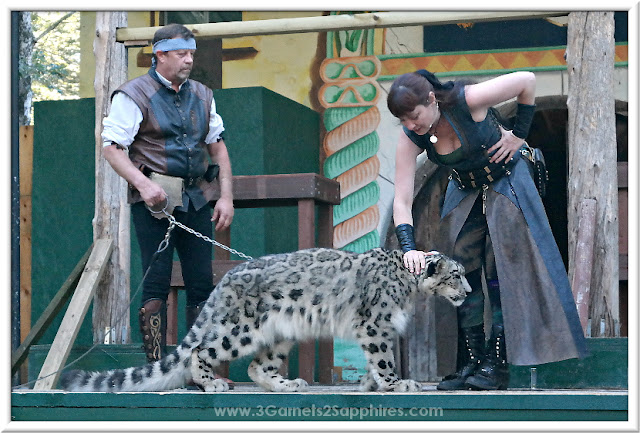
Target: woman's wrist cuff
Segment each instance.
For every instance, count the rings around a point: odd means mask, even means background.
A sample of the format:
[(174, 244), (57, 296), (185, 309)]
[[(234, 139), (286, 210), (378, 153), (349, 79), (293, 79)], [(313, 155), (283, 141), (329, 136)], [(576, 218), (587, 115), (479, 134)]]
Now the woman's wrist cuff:
[(536, 105), (531, 105), (518, 103), (515, 119), (512, 132), (517, 137), (522, 139), (526, 139), (534, 117)]
[(414, 229), (412, 225), (408, 224), (399, 224), (395, 229), (396, 235), (400, 245), (400, 247), (404, 253), (409, 251), (417, 249), (414, 236)]

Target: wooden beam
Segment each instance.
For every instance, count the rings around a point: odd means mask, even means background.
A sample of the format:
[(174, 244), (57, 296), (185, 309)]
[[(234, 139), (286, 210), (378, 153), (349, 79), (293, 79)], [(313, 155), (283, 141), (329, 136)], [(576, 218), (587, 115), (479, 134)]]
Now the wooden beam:
[(20, 126), (19, 158), (20, 194), (20, 327), (21, 341), (24, 341), (30, 331), (31, 323), (31, 266), (32, 250), (31, 246), (32, 228), (32, 185), (33, 163), (33, 126)]
[[(523, 12), (491, 11), (467, 12), (450, 12), (435, 11), (431, 12), (388, 12), (366, 13), (350, 15), (336, 15), (309, 17), (274, 19), (186, 25), (197, 37), (228, 38), (261, 35), (269, 35), (331, 31), (355, 29), (400, 27), (451, 24), (463, 22), (482, 22), (563, 16), (568, 12), (554, 11)], [(160, 26), (139, 28), (119, 28), (116, 33), (117, 42), (152, 40), (154, 34)]]
[(93, 221), (93, 239), (112, 238), (114, 245), (114, 251), (102, 285), (96, 291), (93, 312), (93, 342), (105, 342), (105, 336), (110, 343), (128, 343), (130, 334), (129, 307), (130, 293), (130, 207), (127, 203), (127, 182), (117, 174), (102, 155), (102, 140), (101, 136), (103, 119), (108, 114), (110, 107), (110, 96), (115, 89), (127, 80), (127, 55), (125, 47), (115, 42), (115, 28), (127, 26), (127, 12), (96, 12), (96, 37), (94, 41), (94, 52), (96, 61), (95, 92), (95, 211)]
[(59, 290), (45, 309), (18, 349), (12, 355), (11, 363), (12, 375), (17, 371), (17, 369), (26, 357), (28, 353), (30, 346), (38, 342), (38, 341), (71, 295), (79, 280), (93, 248), (93, 246), (91, 246), (77, 264)]
[(107, 267), (107, 263), (113, 249), (113, 241), (109, 239), (98, 239), (95, 244), (71, 301), (47, 356), (34, 387), (34, 390), (51, 390), (57, 383), (61, 369), (66, 361), (84, 318), (87, 312), (94, 293)]
[[(249, 176), (233, 176), (233, 187), (234, 203), (236, 207), (248, 208), (257, 207), (290, 206), (298, 205), (298, 201), (302, 199), (313, 199), (317, 204), (326, 203), (334, 205), (340, 204), (340, 186), (338, 182), (315, 173), (295, 173), (293, 174), (259, 175)], [(219, 197), (219, 186), (217, 182), (212, 182), (204, 187), (206, 198), (211, 201), (216, 201)]]

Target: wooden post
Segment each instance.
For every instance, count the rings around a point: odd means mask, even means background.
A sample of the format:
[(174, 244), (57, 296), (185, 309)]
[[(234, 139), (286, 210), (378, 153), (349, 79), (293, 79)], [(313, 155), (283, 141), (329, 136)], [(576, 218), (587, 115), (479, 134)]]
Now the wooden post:
[(20, 326), (21, 341), (24, 341), (30, 330), (31, 324), (31, 267), (32, 199), (33, 148), (33, 126), (20, 126), (19, 161), (20, 185)]
[[(576, 251), (580, 204), (585, 199), (594, 199), (598, 202), (595, 221), (594, 256), (591, 281), (590, 315), (591, 319), (591, 337), (614, 336), (619, 317), (618, 293), (619, 283), (619, 271), (617, 177), (617, 153), (615, 127), (615, 106), (613, 80), (615, 47), (614, 42), (614, 12), (573, 12), (569, 14), (568, 39), (566, 55), (569, 78), (568, 97), (568, 143), (569, 165), (568, 190), (568, 217), (569, 251)], [(578, 264), (570, 253), (569, 262), (569, 275), (572, 282)]]
[[(112, 256), (103, 283), (97, 290), (93, 313), (93, 342), (128, 343), (130, 338), (129, 290), (130, 282), (130, 209), (126, 201), (127, 183), (111, 167), (102, 155), (102, 142), (101, 135), (103, 119), (109, 112), (111, 92), (127, 80), (127, 57), (125, 47), (115, 40), (116, 28), (127, 26), (127, 12), (96, 12), (96, 37), (94, 41), (94, 52), (96, 60), (95, 97), (96, 118), (95, 125), (95, 162), (96, 166), (95, 193), (94, 240), (101, 238), (113, 239), (115, 252)], [(105, 329), (111, 330), (108, 336)]]
[(56, 335), (34, 386), (34, 390), (50, 390), (56, 385), (61, 369), (66, 361), (87, 311), (97, 286), (105, 272), (108, 260), (113, 248), (113, 242), (109, 239), (100, 239), (95, 242), (92, 252), (64, 317)]
[[(305, 249), (315, 247), (315, 211), (313, 199), (301, 199), (298, 203), (298, 249)], [(310, 384), (314, 382), (315, 370), (315, 348), (316, 344), (315, 340), (311, 340), (299, 343), (298, 348), (299, 367), (298, 376), (306, 381)]]
[(589, 317), (590, 293), (590, 285), (592, 277), (593, 263), (593, 251), (595, 232), (596, 232), (595, 223), (597, 204), (595, 200), (591, 199), (584, 199), (580, 205), (578, 225), (578, 231), (576, 241), (576, 248), (574, 252), (574, 270), (572, 284), (573, 293), (583, 331), (587, 334), (587, 326)]
[[(231, 246), (231, 230), (232, 229), (229, 228), (219, 231), (214, 230), (214, 237), (216, 241), (227, 246)], [(214, 250), (214, 261), (226, 261), (230, 260), (230, 252), (221, 248), (217, 247)], [(220, 375), (227, 378), (229, 377), (230, 369), (230, 365), (228, 361), (224, 361), (217, 367), (216, 372)]]
[[(318, 341), (318, 381), (322, 384), (331, 384), (335, 381), (333, 380), (334, 358), (334, 342), (333, 338), (325, 338)], [(333, 244), (333, 206), (322, 202), (318, 207), (318, 237), (317, 241), (318, 247), (332, 248)]]

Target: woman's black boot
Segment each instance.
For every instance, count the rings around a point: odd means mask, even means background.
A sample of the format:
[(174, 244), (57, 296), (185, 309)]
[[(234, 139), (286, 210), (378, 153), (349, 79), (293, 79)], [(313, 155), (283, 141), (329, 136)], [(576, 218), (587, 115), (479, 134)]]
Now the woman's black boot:
[(503, 325), (496, 325), (492, 327), (492, 333), (488, 344), (487, 355), (478, 372), (466, 380), (466, 385), (472, 389), (477, 390), (503, 390), (507, 389), (509, 382), (509, 368), (507, 362), (504, 329)]
[(464, 382), (478, 370), (485, 357), (485, 342), (484, 325), (480, 324), (469, 328), (461, 328), (460, 333), (460, 341), (457, 343), (464, 346), (464, 351), (458, 351), (459, 356), (464, 356), (463, 362), (458, 362), (458, 370), (454, 373), (445, 377), (437, 386), (437, 390), (464, 390), (469, 388)]

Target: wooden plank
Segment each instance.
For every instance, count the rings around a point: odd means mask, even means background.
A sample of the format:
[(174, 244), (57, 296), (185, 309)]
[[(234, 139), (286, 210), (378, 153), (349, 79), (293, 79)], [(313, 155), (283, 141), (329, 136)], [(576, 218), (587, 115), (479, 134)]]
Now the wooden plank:
[(596, 218), (597, 202), (592, 199), (584, 199), (581, 203), (580, 207), (577, 240), (574, 255), (574, 261), (576, 268), (573, 275), (572, 288), (582, 328), (586, 332), (589, 317), (590, 297), (590, 288), (593, 268), (593, 264), (595, 237), (595, 222)]
[(33, 137), (34, 129), (32, 125), (27, 126), (20, 126), (19, 149), (19, 160), (20, 182), (20, 196), (32, 196), (33, 162)]
[(31, 281), (32, 273), (31, 269), (32, 255), (32, 200), (33, 156), (33, 125), (20, 126), (19, 141), (19, 173), (20, 179), (19, 183), (20, 195), (19, 199), (20, 209), (20, 304), (20, 341), (25, 342), (31, 328)]
[(24, 341), (30, 330), (31, 326), (31, 293), (32, 289), (31, 284), (32, 270), (31, 272), (32, 254), (31, 242), (32, 238), (32, 196), (21, 196), (20, 199), (20, 329), (21, 341)]
[(22, 390), (11, 393), (12, 421), (41, 421), (45, 422), (66, 421), (140, 421), (142, 412), (146, 422), (230, 421), (242, 423), (248, 420), (269, 423), (275, 421), (321, 421), (337, 430), (343, 430), (338, 422), (371, 421), (401, 422), (404, 427), (408, 421), (422, 422), (465, 421), (480, 425), (479, 421), (545, 421), (557, 423), (571, 421), (584, 422), (598, 420), (618, 421), (620, 425), (629, 420), (629, 391), (600, 389), (578, 390), (529, 390), (440, 392), (435, 390), (435, 384), (426, 384), (424, 392), (402, 393), (359, 392), (357, 384), (337, 386), (313, 386), (308, 393), (268, 393), (258, 387), (238, 384), (235, 390), (224, 394), (195, 391), (169, 392), (94, 393), (38, 392)]
[[(214, 239), (221, 244), (226, 246), (230, 246), (231, 242), (230, 235), (230, 228), (223, 230), (214, 230)], [(217, 246), (214, 250), (214, 260), (218, 261), (230, 261), (230, 252)]]
[(113, 249), (113, 241), (109, 239), (97, 239), (88, 261), (53, 343), (34, 386), (34, 390), (50, 390), (56, 385), (61, 369), (65, 363), (90, 304), (97, 286), (105, 272), (109, 258)]
[(18, 349), (12, 355), (12, 375), (16, 372), (18, 367), (26, 357), (30, 346), (36, 343), (44, 333), (52, 321), (71, 295), (81, 276), (83, 270), (90, 256), (93, 246), (91, 246), (76, 265), (64, 283), (45, 309), (31, 330)]
[[(314, 199), (318, 203), (328, 203), (334, 205), (340, 204), (340, 186), (338, 182), (324, 177), (316, 173), (295, 173), (293, 174), (259, 175), (253, 176), (233, 176), (233, 183), (234, 205), (238, 208), (285, 206), (292, 206), (297, 204), (297, 200), (304, 199)], [(213, 202), (219, 198), (219, 187), (217, 182), (211, 182), (205, 189), (205, 193)]]
[[(431, 11), (427, 12), (408, 11), (410, 12), (388, 12), (362, 13), (351, 15), (337, 15), (227, 22), (187, 25), (197, 37), (226, 38), (261, 35), (285, 34), (360, 29), (436, 25), (478, 22), (500, 21), (505, 20), (564, 16), (566, 12), (557, 11), (523, 12), (504, 11), (448, 12)], [(119, 28), (116, 34), (118, 43), (133, 40), (151, 40), (155, 32), (159, 27), (146, 27), (142, 28)]]

